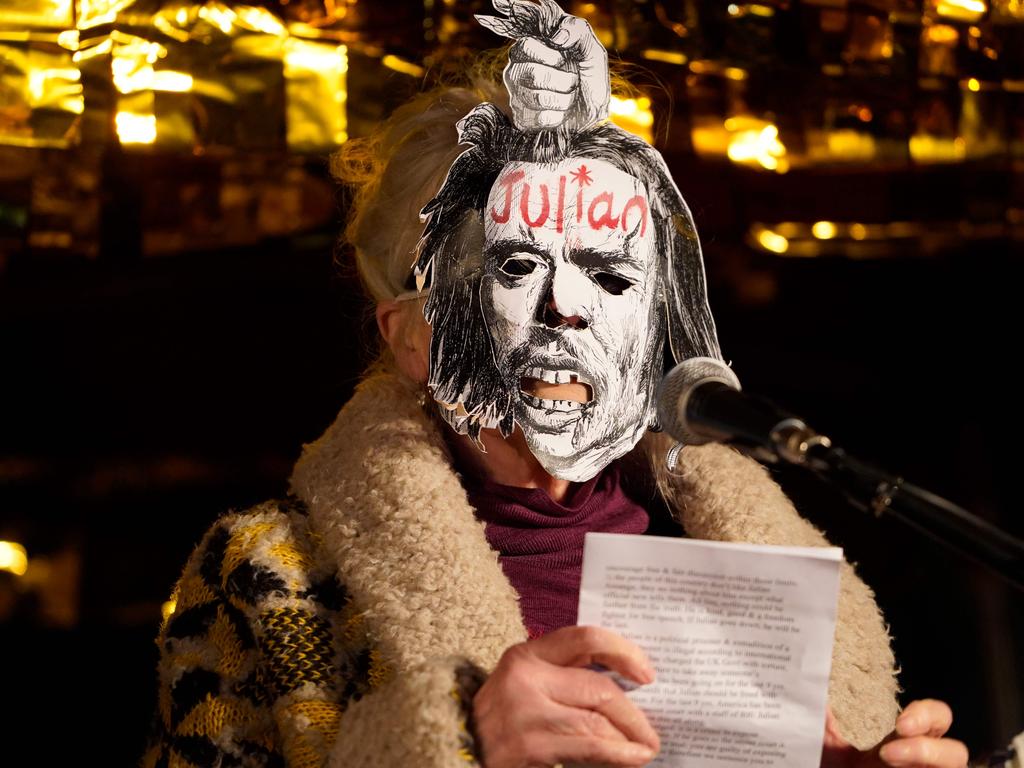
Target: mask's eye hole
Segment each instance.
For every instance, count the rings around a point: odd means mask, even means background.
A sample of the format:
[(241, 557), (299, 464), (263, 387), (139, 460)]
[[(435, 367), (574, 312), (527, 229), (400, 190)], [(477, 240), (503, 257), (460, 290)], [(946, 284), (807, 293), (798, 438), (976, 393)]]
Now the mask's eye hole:
[(512, 256), (503, 263), (500, 268), (506, 274), (517, 277), (527, 275), (532, 273), (537, 269), (539, 265), (537, 261), (531, 258), (522, 256)]
[(620, 295), (633, 286), (632, 282), (620, 276), (611, 273), (601, 272), (593, 275), (593, 279), (608, 293), (615, 295)]

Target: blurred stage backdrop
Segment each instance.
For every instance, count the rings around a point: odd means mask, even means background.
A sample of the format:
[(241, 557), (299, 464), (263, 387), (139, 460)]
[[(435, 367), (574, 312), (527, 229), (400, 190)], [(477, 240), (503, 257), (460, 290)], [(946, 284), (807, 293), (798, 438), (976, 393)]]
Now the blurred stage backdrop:
[[(155, 696), (155, 635), (171, 587), (193, 545), (216, 514), (281, 494), (299, 448), (330, 424), (372, 351), (372, 321), (336, 241), (346, 201), (330, 182), (325, 158), (350, 136), (364, 135), (405, 97), (482, 49), (502, 44), (471, 19), (484, 3), (447, 1), (287, 0), (248, 4), (104, 0), (4, 0), (0, 5), (0, 686), (0, 755), (32, 755), (31, 764), (64, 764), (81, 756), (127, 767), (139, 757)], [(566, 6), (591, 22), (614, 59), (632, 64), (637, 93), (615, 95), (614, 119), (657, 143), (692, 208), (703, 240), (723, 348), (748, 389), (776, 399), (846, 447), (1022, 536), (1015, 440), (1024, 426), (1012, 371), (1021, 352), (1024, 216), (1024, 3), (1020, 0), (605, 0)], [(874, 588), (891, 625), (907, 699), (933, 695), (953, 703), (954, 733), (979, 754), (1001, 747), (1024, 726), (1024, 600), (992, 576), (890, 521), (860, 516), (820, 483), (792, 470), (777, 475), (808, 516), (827, 530)]]

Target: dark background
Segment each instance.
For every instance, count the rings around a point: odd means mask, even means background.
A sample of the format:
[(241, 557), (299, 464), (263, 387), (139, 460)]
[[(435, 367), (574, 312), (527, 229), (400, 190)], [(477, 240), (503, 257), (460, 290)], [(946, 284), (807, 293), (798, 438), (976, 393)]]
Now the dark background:
[[(111, 766), (136, 762), (155, 701), (156, 637), (161, 607), (193, 545), (217, 514), (284, 493), (292, 461), (332, 421), (376, 347), (375, 328), (344, 251), (335, 247), (346, 201), (329, 182), (324, 153), (280, 160), (301, 171), (305, 188), (323, 211), (300, 231), (243, 244), (180, 248), (156, 257), (143, 246), (156, 192), (185, 180), (217, 186), (209, 158), (99, 147), (91, 161), (103, 167), (94, 250), (36, 248), (6, 219), (0, 272), (0, 539), (21, 542), (43, 570), (31, 585), (0, 571), (0, 652), (6, 713), (0, 720), (6, 750), (46, 765), (100, 757)], [(782, 176), (697, 154), (681, 136), (697, 93), (660, 72), (675, 100), (670, 107), (654, 94), (658, 141), (702, 233), (712, 304), (725, 354), (748, 389), (788, 407), (852, 452), (958, 503), (1018, 536), (1024, 536), (1018, 500), (1017, 438), (1023, 425), (1016, 389), (1024, 263), (1016, 216), (1021, 160), (1011, 152), (935, 165), (881, 162), (795, 167)], [(776, 475), (804, 513), (827, 532), (874, 590), (892, 630), (905, 701), (933, 696), (950, 702), (956, 717), (952, 733), (978, 755), (1003, 746), (1024, 727), (1024, 599), (988, 572), (891, 521), (860, 514), (817, 480), (791, 468)], [(756, 222), (914, 222), (917, 235), (901, 239), (840, 240), (807, 259), (767, 251), (750, 235)], [(348, 101), (365, 129), (419, 83), (394, 74), (362, 86), (353, 68)], [(703, 46), (766, 48), (792, 72), (817, 71), (818, 47), (794, 45), (793, 30), (779, 25), (774, 44), (725, 34), (711, 20), (702, 28), (721, 35)], [(32, 229), (31, 198), (14, 180), (2, 182), (3, 214), (23, 205)], [(31, 175), (73, 156), (70, 150), (33, 150)], [(905, 82), (891, 71), (869, 75), (874, 85)], [(419, 50), (395, 49), (419, 61), (437, 42)], [(629, 45), (609, 49), (629, 59)]]

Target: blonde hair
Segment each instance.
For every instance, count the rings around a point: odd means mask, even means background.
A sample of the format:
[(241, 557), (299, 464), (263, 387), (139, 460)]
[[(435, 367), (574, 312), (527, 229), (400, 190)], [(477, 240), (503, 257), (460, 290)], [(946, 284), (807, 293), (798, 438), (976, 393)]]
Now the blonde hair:
[(349, 219), (342, 237), (354, 250), (357, 269), (365, 291), (375, 301), (390, 300), (407, 290), (418, 242), (424, 229), (418, 214), (440, 188), (448, 169), (462, 150), (457, 143), (456, 123), (481, 102), (488, 101), (507, 109), (508, 97), (501, 80), (500, 66), (507, 57), (505, 49), (483, 55), (475, 66), (455, 83), (443, 84), (419, 94), (396, 110), (372, 136), (347, 141), (331, 159), (331, 172), (335, 179), (348, 187), (351, 196)]

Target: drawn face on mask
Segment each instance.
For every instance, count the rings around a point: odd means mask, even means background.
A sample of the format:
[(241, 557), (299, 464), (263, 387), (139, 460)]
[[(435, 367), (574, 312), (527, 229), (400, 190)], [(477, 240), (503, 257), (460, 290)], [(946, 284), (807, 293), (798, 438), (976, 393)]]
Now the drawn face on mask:
[(518, 383), (514, 414), (532, 452), (549, 474), (572, 481), (584, 482), (634, 446), (648, 427), (660, 365), (664, 323), (660, 310), (655, 228), (651, 221), (647, 192), (639, 181), (603, 161), (575, 157), (555, 164), (513, 163), (504, 168), (491, 189), (484, 215), (484, 241), (480, 301), (498, 371)]

